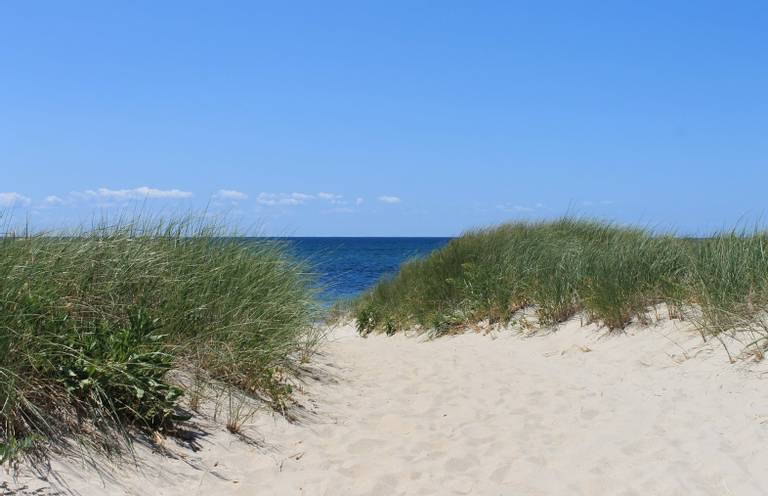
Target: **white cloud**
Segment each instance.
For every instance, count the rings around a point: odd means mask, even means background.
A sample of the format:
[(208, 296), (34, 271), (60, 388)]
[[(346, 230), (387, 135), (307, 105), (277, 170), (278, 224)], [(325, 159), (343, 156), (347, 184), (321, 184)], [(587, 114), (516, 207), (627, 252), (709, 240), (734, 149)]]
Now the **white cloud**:
[(194, 195), (191, 192), (174, 189), (164, 190), (143, 186), (138, 188), (113, 190), (108, 188), (99, 188), (96, 190), (87, 190), (83, 193), (75, 194), (77, 196), (91, 198), (114, 200), (147, 199), (181, 199), (190, 198)]
[(28, 206), (31, 202), (31, 199), (16, 192), (0, 192), (0, 207)]
[(44, 202), (45, 204), (50, 206), (57, 205), (61, 205), (65, 203), (65, 200), (55, 195), (50, 195), (45, 198)]
[(296, 192), (288, 194), (283, 194), (267, 193), (261, 192), (256, 199), (257, 203), (269, 206), (276, 206), (280, 205), (285, 206), (292, 206), (304, 204), (309, 200), (314, 199), (314, 196), (303, 193)]
[(221, 189), (213, 196), (218, 199), (236, 201), (245, 200), (249, 197), (247, 194), (236, 190)]
[(312, 201), (318, 201), (327, 202), (336, 205), (347, 204), (342, 195), (325, 192), (320, 192), (316, 194), (311, 194), (299, 192), (287, 193), (272, 193), (262, 192), (256, 198), (256, 202), (262, 205), (271, 206), (291, 206), (302, 205)]
[(348, 203), (344, 200), (342, 195), (324, 192), (317, 193), (317, 198), (323, 200), (327, 201), (333, 204), (340, 205)]
[(402, 200), (398, 197), (394, 196), (389, 196), (383, 195), (385, 196), (379, 196), (378, 199), (379, 201), (384, 203), (393, 204), (400, 203), (401, 201)]
[(360, 197), (359, 197), (355, 199), (355, 204), (359, 206), (360, 205), (364, 203), (364, 199)]
[(318, 199), (331, 200), (335, 200), (340, 199), (343, 197), (340, 195), (338, 195), (330, 193), (325, 192), (321, 192), (317, 194)]
[(290, 195), (293, 198), (303, 202), (315, 199), (315, 196), (311, 194), (307, 194), (298, 192), (295, 192)]

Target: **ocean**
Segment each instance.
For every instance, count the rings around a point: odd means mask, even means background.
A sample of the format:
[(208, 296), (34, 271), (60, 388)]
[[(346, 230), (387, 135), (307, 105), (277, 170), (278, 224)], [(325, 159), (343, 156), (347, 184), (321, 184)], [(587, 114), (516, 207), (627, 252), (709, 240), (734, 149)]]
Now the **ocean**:
[(287, 242), (294, 255), (310, 262), (317, 274), (317, 282), (321, 290), (320, 298), (323, 303), (328, 305), (341, 298), (350, 298), (358, 295), (375, 284), (382, 277), (396, 273), (400, 265), (407, 260), (416, 257), (422, 257), (445, 245), (452, 238), (412, 238), (360, 237), (293, 237), (280, 239)]

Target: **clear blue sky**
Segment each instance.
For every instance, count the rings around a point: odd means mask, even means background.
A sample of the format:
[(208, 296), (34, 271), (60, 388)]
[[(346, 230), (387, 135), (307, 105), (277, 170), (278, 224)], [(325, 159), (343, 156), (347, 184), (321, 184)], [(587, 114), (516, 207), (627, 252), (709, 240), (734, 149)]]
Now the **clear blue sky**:
[(56, 226), (90, 218), (94, 211), (129, 208), (138, 202), (152, 209), (207, 208), (226, 211), (246, 225), (260, 224), (270, 234), (323, 235), (453, 235), (469, 227), (511, 219), (551, 217), (571, 210), (612, 220), (700, 232), (764, 215), (768, 204), (768, 2), (653, 1), (471, 2), (196, 2), (8, 1), (0, 3), (0, 204), (40, 226)]

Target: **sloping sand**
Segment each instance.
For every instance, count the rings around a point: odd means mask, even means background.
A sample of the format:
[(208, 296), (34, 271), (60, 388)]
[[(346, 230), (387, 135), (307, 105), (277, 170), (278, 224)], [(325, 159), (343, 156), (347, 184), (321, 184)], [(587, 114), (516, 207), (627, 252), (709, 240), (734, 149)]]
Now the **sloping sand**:
[[(768, 495), (768, 385), (765, 364), (746, 361), (730, 364), (720, 344), (706, 344), (682, 323), (667, 322), (649, 327), (631, 327), (626, 334), (612, 335), (573, 320), (554, 333), (526, 338), (512, 332), (470, 333), (429, 342), (417, 337), (357, 337), (350, 326), (335, 329), (313, 367), (315, 378), (308, 377), (301, 398), (307, 409), (296, 424), (266, 413), (258, 414), (244, 431), (259, 443), (249, 444), (226, 432), (219, 422), (206, 421), (201, 426), (210, 433), (200, 439), (197, 453), (166, 440), (167, 448), (184, 458), (170, 459), (139, 449), (140, 473), (122, 467), (113, 478), (99, 479), (91, 470), (54, 463), (54, 468), (69, 482), (69, 488), (87, 495), (423, 495)], [(31, 490), (48, 485), (24, 472), (15, 483), (2, 474), (8, 488), (24, 484)]]

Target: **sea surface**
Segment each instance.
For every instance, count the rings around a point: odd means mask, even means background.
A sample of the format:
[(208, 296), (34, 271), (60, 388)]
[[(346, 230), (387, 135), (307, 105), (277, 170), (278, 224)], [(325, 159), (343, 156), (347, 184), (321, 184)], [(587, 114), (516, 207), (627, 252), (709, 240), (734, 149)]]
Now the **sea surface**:
[(341, 298), (350, 298), (358, 295), (375, 284), (379, 279), (396, 273), (401, 264), (411, 258), (425, 256), (434, 250), (444, 246), (451, 238), (430, 238), (342, 237), (293, 237), (280, 239), (287, 242), (294, 254), (300, 258), (308, 260), (317, 274), (317, 282), (321, 290), (321, 299), (323, 303), (330, 304)]

